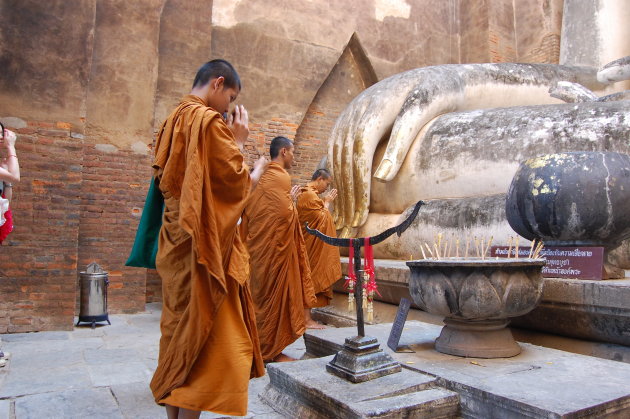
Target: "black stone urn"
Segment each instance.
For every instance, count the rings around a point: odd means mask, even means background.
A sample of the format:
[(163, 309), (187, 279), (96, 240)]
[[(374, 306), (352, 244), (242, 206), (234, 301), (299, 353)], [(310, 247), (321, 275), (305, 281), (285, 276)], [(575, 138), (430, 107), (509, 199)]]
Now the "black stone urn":
[[(543, 155), (523, 162), (515, 174), (507, 194), (506, 205), (506, 217), (511, 227), (520, 235), (529, 240), (540, 239), (544, 241), (546, 246), (603, 246), (607, 252), (619, 246), (623, 240), (630, 237), (630, 212), (627, 207), (630, 202), (630, 155), (612, 152), (595, 152), (571, 152)], [(608, 278), (623, 276), (622, 272), (612, 273), (613, 267), (608, 267), (609, 273)]]

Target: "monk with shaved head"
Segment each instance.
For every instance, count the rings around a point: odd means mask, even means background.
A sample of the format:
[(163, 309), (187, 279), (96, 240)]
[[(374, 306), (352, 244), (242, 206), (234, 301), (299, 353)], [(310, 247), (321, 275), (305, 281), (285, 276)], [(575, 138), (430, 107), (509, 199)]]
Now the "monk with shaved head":
[(266, 162), (264, 158), (257, 161), (251, 173), (243, 158), (242, 149), (249, 132), (247, 111), (241, 106), (236, 106), (232, 115), (224, 119), (241, 88), (240, 80), (234, 68), (225, 60), (212, 60), (199, 69), (190, 94), (184, 97), (162, 125), (157, 138), (153, 167), (157, 185), (164, 198), (164, 209), (156, 259), (157, 271), (162, 279), (163, 303), (158, 365), (150, 385), (156, 402), (166, 406), (168, 418), (198, 418), (202, 409), (229, 416), (247, 414), (249, 377), (264, 375), (264, 371), (255, 324), (254, 309), (249, 288), (248, 254), (239, 234), (239, 221), (251, 190), (263, 172)]
[[(315, 307), (323, 307), (328, 305), (333, 298), (332, 284), (341, 278), (341, 269), (339, 248), (325, 243), (313, 235), (306, 233), (305, 227), (308, 222), (309, 228), (315, 229), (331, 237), (336, 237), (336, 232), (329, 206), (337, 196), (337, 189), (332, 189), (324, 198), (320, 197), (329, 187), (333, 180), (329, 171), (325, 169), (317, 169), (312, 176), (311, 181), (301, 188), (301, 193), (297, 200), (297, 208), (301, 225), (303, 229), (303, 233), (311, 270), (311, 276), (317, 300)], [(321, 329), (325, 327), (312, 319), (310, 307), (304, 310), (307, 328)]]
[(277, 137), (272, 140), (270, 147), (271, 161), (247, 203), (243, 219), (244, 229), (248, 249), (250, 253), (251, 284), (252, 294), (256, 309), (256, 317), (263, 359), (267, 362), (294, 360), (282, 352), (284, 348), (304, 334), (306, 328), (304, 309), (313, 307), (316, 302), (304, 242), (297, 212), (294, 202), (294, 196), (300, 191), (298, 186), (291, 187), (291, 178), (287, 171), (293, 165), (294, 144), (285, 137)]

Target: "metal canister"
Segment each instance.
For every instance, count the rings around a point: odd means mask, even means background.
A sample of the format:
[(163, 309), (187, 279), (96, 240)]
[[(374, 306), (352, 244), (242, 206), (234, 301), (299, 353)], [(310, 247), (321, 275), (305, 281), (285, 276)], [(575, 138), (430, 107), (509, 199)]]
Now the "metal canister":
[(92, 328), (95, 327), (96, 322), (106, 321), (111, 325), (108, 318), (107, 307), (107, 289), (109, 282), (108, 277), (108, 273), (101, 268), (97, 263), (93, 262), (87, 266), (86, 271), (80, 273), (80, 311), (77, 326), (82, 322), (92, 323)]

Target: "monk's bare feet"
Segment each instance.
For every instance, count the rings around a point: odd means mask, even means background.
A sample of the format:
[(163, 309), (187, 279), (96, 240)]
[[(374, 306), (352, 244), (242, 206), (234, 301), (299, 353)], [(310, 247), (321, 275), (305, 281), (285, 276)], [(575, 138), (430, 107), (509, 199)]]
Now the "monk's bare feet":
[(326, 326), (311, 319), (311, 320), (306, 322), (306, 328), (309, 329), (326, 329)]
[(307, 329), (326, 329), (326, 326), (323, 325), (314, 320), (311, 316), (311, 310), (310, 308), (306, 308), (305, 310), (304, 308), (305, 320), (305, 325)]
[(275, 357), (272, 362), (288, 362), (297, 361), (297, 359), (286, 355), (282, 353), (281, 353)]

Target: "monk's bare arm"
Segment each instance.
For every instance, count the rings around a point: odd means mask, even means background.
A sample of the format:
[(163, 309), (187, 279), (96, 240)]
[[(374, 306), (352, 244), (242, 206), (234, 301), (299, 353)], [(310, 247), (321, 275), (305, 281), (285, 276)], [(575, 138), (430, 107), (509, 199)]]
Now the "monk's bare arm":
[(254, 164), (253, 170), (250, 175), (251, 181), (251, 191), (255, 188), (260, 178), (264, 172), (269, 162), (267, 158), (263, 156), (258, 159)]

